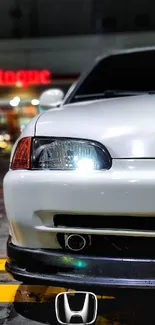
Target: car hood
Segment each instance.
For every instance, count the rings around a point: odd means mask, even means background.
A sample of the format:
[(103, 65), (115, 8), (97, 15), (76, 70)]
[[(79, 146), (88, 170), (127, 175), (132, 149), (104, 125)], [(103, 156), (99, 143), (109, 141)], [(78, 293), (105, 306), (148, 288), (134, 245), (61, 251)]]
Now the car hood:
[(74, 104), (66, 105), (60, 108), (52, 109), (41, 115), (36, 124), (36, 136), (67, 137), (93, 140), (102, 143), (108, 150), (113, 158), (155, 158), (155, 95), (143, 95), (141, 96), (137, 96), (107, 99), (86, 102), (82, 102)]

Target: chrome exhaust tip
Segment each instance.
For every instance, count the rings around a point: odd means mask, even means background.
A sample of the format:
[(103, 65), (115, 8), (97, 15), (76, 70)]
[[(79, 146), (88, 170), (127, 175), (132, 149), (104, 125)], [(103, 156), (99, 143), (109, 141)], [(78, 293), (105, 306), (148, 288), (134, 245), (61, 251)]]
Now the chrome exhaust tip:
[(86, 235), (76, 234), (67, 234), (69, 235), (65, 235), (65, 248), (69, 249), (70, 251), (79, 252), (83, 250), (90, 245), (90, 236)]

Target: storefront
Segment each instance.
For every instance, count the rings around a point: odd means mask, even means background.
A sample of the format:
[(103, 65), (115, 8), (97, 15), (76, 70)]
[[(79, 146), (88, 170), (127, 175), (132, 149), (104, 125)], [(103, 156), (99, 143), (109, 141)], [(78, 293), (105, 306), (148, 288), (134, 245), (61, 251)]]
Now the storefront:
[(38, 113), (38, 107), (40, 94), (44, 91), (49, 88), (61, 88), (65, 94), (73, 82), (77, 79), (78, 75), (52, 75), (52, 72), (46, 69), (42, 70), (28, 70), (8, 71), (0, 70), (0, 155), (8, 155), (10, 152), (12, 146), (15, 141), (28, 122)]

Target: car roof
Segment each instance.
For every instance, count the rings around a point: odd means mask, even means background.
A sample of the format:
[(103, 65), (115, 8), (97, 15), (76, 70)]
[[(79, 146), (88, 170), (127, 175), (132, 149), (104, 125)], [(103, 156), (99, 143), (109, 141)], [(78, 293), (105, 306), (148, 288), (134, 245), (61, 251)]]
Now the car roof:
[(102, 55), (102, 54), (95, 59), (96, 62), (100, 61), (108, 57), (113, 56), (127, 54), (131, 54), (143, 52), (148, 52), (155, 51), (155, 46), (146, 47), (146, 46), (144, 47), (138, 47), (134, 48), (120, 49), (108, 50), (107, 52)]

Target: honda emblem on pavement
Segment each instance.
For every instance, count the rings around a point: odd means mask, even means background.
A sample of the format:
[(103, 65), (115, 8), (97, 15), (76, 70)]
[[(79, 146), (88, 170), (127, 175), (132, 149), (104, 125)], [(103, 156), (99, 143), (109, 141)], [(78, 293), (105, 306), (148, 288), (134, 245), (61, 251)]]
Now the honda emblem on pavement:
[(97, 307), (98, 309), (97, 299), (96, 295), (94, 293), (90, 292), (74, 291), (76, 292), (64, 292), (60, 293), (56, 296), (55, 303), (55, 308), (57, 321), (61, 324), (67, 325), (68, 324), (82, 324), (89, 325), (94, 323), (96, 319), (97, 315)]

